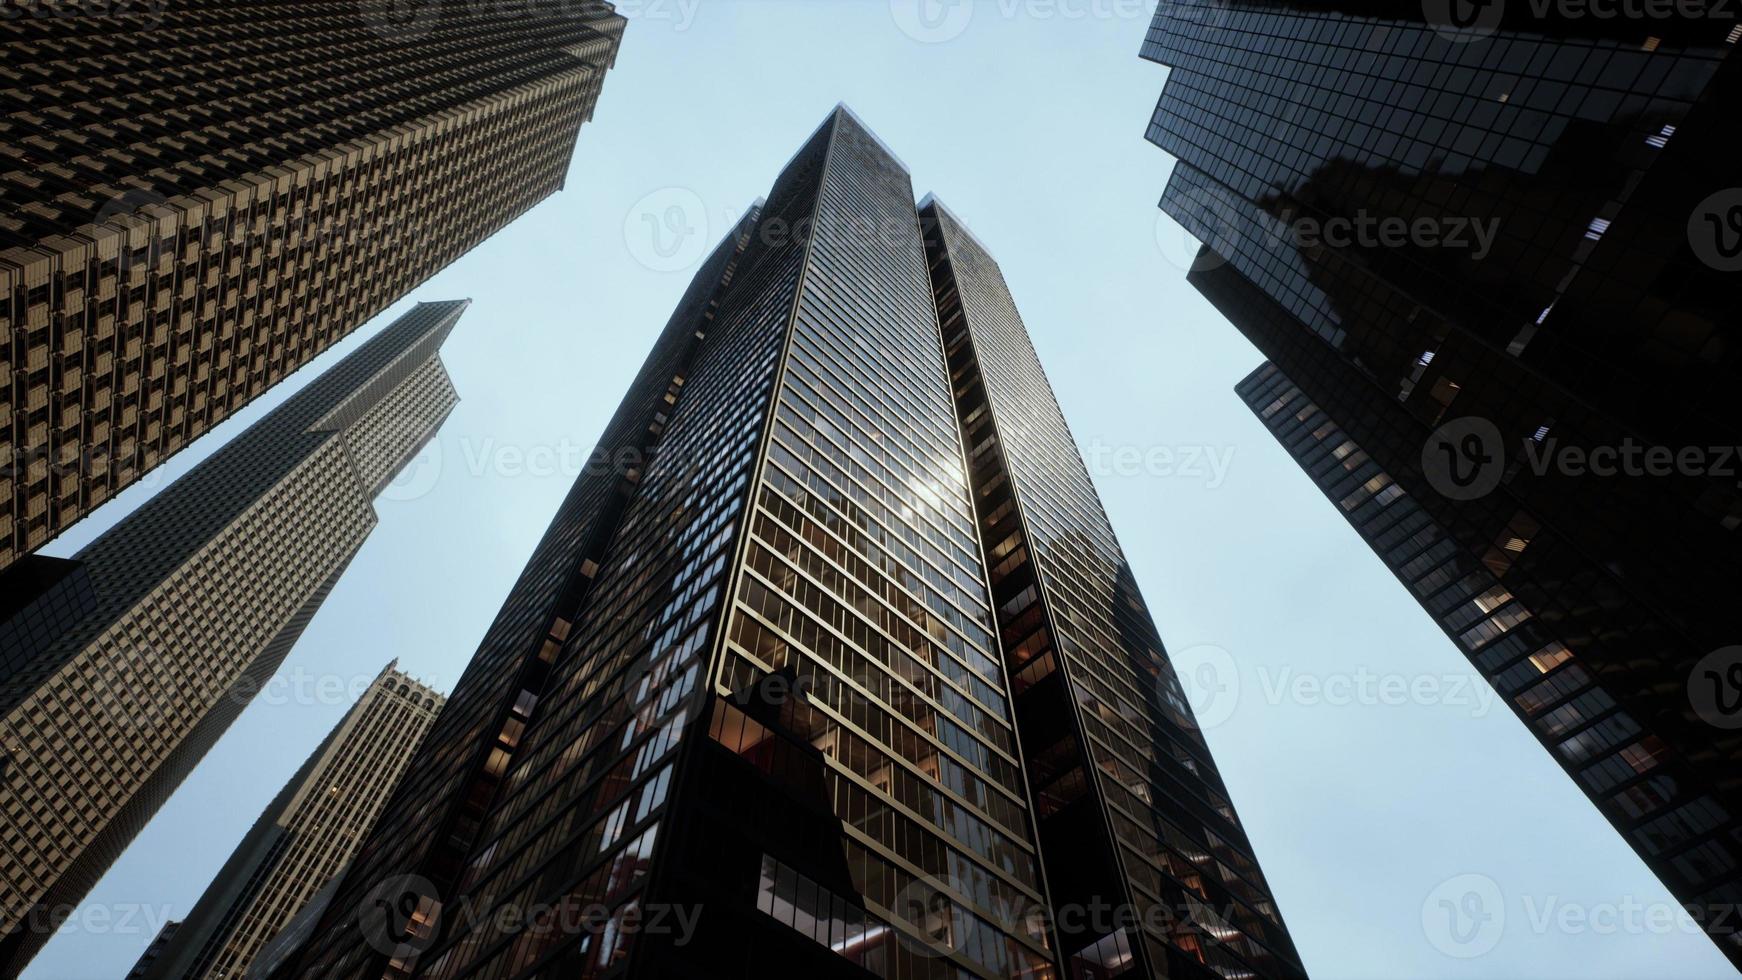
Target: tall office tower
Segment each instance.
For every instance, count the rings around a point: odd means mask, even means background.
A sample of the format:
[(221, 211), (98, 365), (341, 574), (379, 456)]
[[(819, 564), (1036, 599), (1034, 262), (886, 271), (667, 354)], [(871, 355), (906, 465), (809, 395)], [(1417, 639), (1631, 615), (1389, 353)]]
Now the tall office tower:
[(1452, 24), (1392, 4), (1186, 1), (1161, 4), (1143, 54), (1172, 67), (1148, 136), (1179, 159), (1161, 206), (1205, 245), (1189, 278), (1262, 352), (1273, 366), (1242, 382), (1239, 390), (1658, 876), (1741, 966), (1742, 948), (1730, 911), (1742, 892), (1742, 616), (1731, 587), (1742, 575), (1742, 501), (1730, 452), (1742, 430), (1736, 277), (1742, 178), (1731, 146), (1742, 26), (1728, 18), (1539, 16), (1534, 5), (1436, 5), (1474, 16)]
[(0, 445), (0, 568), (29, 553), (562, 186), (579, 127), (591, 115), (625, 21), (601, 0), (480, 3), (463, 0), (303, 0), (293, 3), (119, 1), (6, 7), (0, 24)]
[(0, 885), (0, 975), (20, 970), (273, 673), (377, 521), (371, 501), (435, 432), (457, 400), (437, 351), (468, 303), (421, 303), (68, 560), (28, 556), (2, 577), (30, 571), (49, 586), (7, 621), (18, 643), (0, 653)]
[(199, 980), (243, 977), (269, 940), (291, 923), (349, 861), (376, 818), (445, 697), (388, 664), (264, 812), (142, 976), (167, 980)]
[[(1299, 976), (1290, 948), (1057, 412), (1015, 403), (1050, 394), (993, 266), (953, 222), (930, 256), (906, 168), (844, 107), (801, 147), (768, 195), (701, 268), (594, 454), (601, 466), (581, 477), (296, 965), (273, 975), (311, 978), (591, 976), (1059, 977), (1065, 961), (1080, 975)], [(963, 445), (963, 414), (980, 442), (992, 415), (1014, 454), (1035, 454), (1005, 490), (987, 483), (978, 494), (993, 534), (983, 535)], [(1046, 874), (1084, 864), (1067, 878), (1069, 922), (1052, 928)], [(968, 331), (998, 372), (983, 384), (963, 353)], [(987, 410), (969, 403), (999, 385), (1023, 386)], [(1033, 549), (1011, 538), (1013, 519), (1036, 525)], [(1049, 632), (1018, 647), (998, 637), (1028, 637), (1042, 613)], [(1040, 805), (1031, 805), (1030, 774), (1046, 774)], [(1066, 489), (1034, 487), (1060, 466)], [(958, 309), (939, 330), (938, 296)], [(1050, 752), (1024, 768), (1030, 744)]]
[[(450, 900), (483, 831), (483, 822), (551, 678), (555, 658), (579, 616), (599, 567), (672, 419), (694, 361), (713, 326), (719, 292), (731, 283), (761, 209), (757, 206), (709, 257), (677, 306), (585, 466), (526, 565), (330, 902), (331, 913), (310, 930), (307, 944), (270, 976), (354, 977), (411, 975), (419, 953), (432, 943), (445, 898)], [(403, 914), (390, 916), (407, 900), (413, 903)]]
[(998, 267), (981, 243), (943, 206), (930, 200), (922, 206), (938, 312), (959, 415), (1022, 748), (1026, 756), (1053, 904), (1086, 907), (1110, 899), (1135, 911), (1140, 929), (1111, 935), (1061, 935), (1070, 977), (1117, 977), (1126, 964), (1150, 976), (1299, 977), (1305, 974), (1158, 635)]

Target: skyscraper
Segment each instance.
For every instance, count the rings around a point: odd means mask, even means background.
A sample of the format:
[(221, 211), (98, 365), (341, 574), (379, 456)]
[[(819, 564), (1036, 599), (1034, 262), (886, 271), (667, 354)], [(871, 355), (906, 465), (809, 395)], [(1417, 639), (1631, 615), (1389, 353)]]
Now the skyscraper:
[(173, 980), (243, 977), (268, 941), (285, 928), (346, 864), (375, 819), (445, 697), (388, 664), (264, 812), (141, 977)]
[(1189, 278), (1269, 359), (1238, 391), (1646, 862), (1738, 965), (1742, 949), (1732, 911), (1742, 899), (1742, 617), (1731, 593), (1742, 576), (1742, 502), (1735, 465), (1742, 415), (1730, 393), (1740, 383), (1736, 278), (1742, 178), (1730, 147), (1742, 73), (1735, 52), (1742, 26), (1715, 5), (1705, 15), (1593, 17), (1536, 5), (1162, 2), (1142, 53), (1172, 67), (1148, 136), (1179, 159), (1161, 207), (1204, 244)]
[(0, 136), (0, 569), (32, 551), (562, 186), (579, 128), (591, 115), (625, 23), (601, 0), (474, 3), (463, 0), (313, 0), (291, 4), (123, 0), (114, 3), (7, 6), (0, 18), (0, 83), (6, 107)]
[(1223, 977), (1305, 975), (1197, 725), (998, 267), (981, 243), (939, 203), (927, 200), (920, 213), (930, 229), (928, 256), (1002, 641), (1054, 904), (1087, 907), (1110, 898), (1132, 911), (1140, 928), (1104, 936), (1086, 928), (1072, 941), (1066, 916), (1058, 916), (1070, 976), (1116, 976), (1129, 966), (1149, 975), (1197, 976), (1199, 963)]
[(1302, 970), (993, 261), (939, 203), (916, 208), (907, 168), (843, 106), (799, 149), (768, 195), (704, 263), (570, 495), (299, 960), (274, 976), (474, 978), (542, 975), (964, 977), (1150, 976), (1301, 976)]
[(7, 622), (22, 645), (8, 646), (0, 671), (0, 909), (4, 912), (0, 972), (17, 971), (47, 940), (61, 916), (84, 895), (274, 672), (377, 521), (371, 501), (440, 426), (457, 399), (437, 352), (467, 303), (421, 303), (68, 560), (28, 557), (5, 572), (7, 595), (23, 572), (33, 573), (35, 594)]

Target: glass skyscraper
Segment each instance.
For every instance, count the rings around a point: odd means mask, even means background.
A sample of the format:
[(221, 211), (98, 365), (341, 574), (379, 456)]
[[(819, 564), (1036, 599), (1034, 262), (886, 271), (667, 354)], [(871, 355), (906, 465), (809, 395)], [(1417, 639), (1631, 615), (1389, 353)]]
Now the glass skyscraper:
[(908, 978), (1301, 977), (1301, 966), (998, 271), (988, 253), (937, 200), (915, 205), (907, 167), (843, 106), (798, 151), (769, 192), (704, 263), (595, 451), (309, 941), (273, 977), (808, 976)]
[(1148, 137), (1179, 159), (1160, 206), (1204, 245), (1189, 278), (1269, 359), (1238, 391), (1732, 961), (1742, 965), (1735, 910), (1742, 888), (1742, 613), (1732, 594), (1742, 575), (1742, 503), (1735, 456), (1742, 439), (1738, 272), (1742, 262), (1742, 181), (1733, 149), (1742, 25), (1714, 4), (1703, 15), (1590, 16), (1532, 4), (1382, 4), (1169, 0), (1160, 4), (1142, 54), (1171, 67)]

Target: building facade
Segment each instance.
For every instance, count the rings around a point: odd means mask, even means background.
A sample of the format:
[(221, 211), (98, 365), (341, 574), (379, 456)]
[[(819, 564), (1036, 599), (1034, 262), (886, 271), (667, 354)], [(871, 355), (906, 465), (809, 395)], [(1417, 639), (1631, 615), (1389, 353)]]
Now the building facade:
[(8, 6), (0, 15), (0, 83), (6, 107), (0, 144), (0, 569), (34, 550), (563, 185), (579, 127), (592, 113), (625, 25), (608, 4), (591, 0), (536, 0), (515, 4), (352, 0), (250, 4), (141, 1)]
[(1132, 912), (1136, 927), (1128, 930), (1083, 929), (1072, 939), (1063, 914), (1057, 916), (1070, 977), (1106, 977), (1132, 968), (1138, 975), (1303, 976), (1299, 960), (1149, 614), (997, 264), (977, 239), (941, 204), (929, 199), (922, 208), (935, 293), (1014, 703), (1055, 906), (1089, 907), (1112, 896)]
[(1188, 278), (1269, 360), (1238, 390), (1620, 832), (1733, 961), (1742, 964), (1734, 910), (1742, 891), (1742, 615), (1730, 594), (1742, 573), (1742, 501), (1733, 459), (1742, 438), (1742, 413), (1728, 395), (1742, 379), (1736, 273), (1742, 266), (1742, 168), (1727, 147), (1739, 97), (1741, 25), (1731, 15), (1579, 17), (1532, 5), (1422, 5), (1170, 0), (1159, 5), (1143, 54), (1172, 68), (1148, 136), (1178, 159), (1161, 208), (1204, 245)]
[(992, 260), (935, 200), (916, 209), (907, 168), (843, 106), (800, 148), (768, 194), (703, 265), (518, 584), (312, 938), (276, 977), (764, 976), (923, 977), (1301, 976), (1301, 968)]
[(169, 945), (181, 923), (175, 919), (166, 922), (153, 939), (123, 980), (143, 980), (158, 958)]
[(48, 939), (59, 916), (80, 900), (274, 672), (378, 520), (370, 502), (436, 431), (458, 399), (437, 354), (467, 303), (421, 303), (68, 560), (28, 557), (5, 572), (9, 589), (22, 572), (53, 562), (31, 585), (47, 584), (9, 620), (29, 644), (8, 650), (0, 675), (0, 908), (4, 914), (0, 972), (16, 972)]
[(446, 697), (388, 664), (265, 811), (141, 977), (168, 980), (232, 980), (245, 976), (264, 946), (295, 919), (335, 874), (342, 872), (376, 818)]

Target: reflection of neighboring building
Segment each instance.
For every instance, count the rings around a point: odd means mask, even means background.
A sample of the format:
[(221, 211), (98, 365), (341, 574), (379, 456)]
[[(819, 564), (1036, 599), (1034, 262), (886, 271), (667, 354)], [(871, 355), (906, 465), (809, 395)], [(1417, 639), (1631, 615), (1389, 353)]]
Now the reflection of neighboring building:
[(384, 669), (261, 816), (143, 976), (152, 980), (234, 980), (245, 975), (264, 946), (293, 920), (349, 862), (369, 830), (445, 697), (389, 665)]
[[(973, 978), (1305, 976), (1285, 928), (994, 261), (936, 200), (915, 204), (907, 168), (844, 106), (831, 115), (780, 174), (769, 196), (701, 268), (594, 455), (649, 460), (628, 469), (589, 468), (564, 504), (305, 950), (274, 977), (322, 978), (539, 976)], [(387, 930), (353, 910), (379, 900), (412, 913), (404, 930)], [(674, 908), (698, 913), (689, 936), (637, 926)], [(548, 910), (532, 922), (503, 913)], [(411, 889), (383, 897), (382, 881)]]
[(371, 501), (434, 434), (458, 400), (438, 352), (468, 303), (461, 301), (417, 305), (66, 561), (30, 556), (1, 573), (13, 613), (0, 633), (26, 637), (25, 654), (0, 663), (0, 801), (5, 830), (0, 836), (0, 972), (18, 971), (51, 935), (49, 916), (80, 901), (278, 667), (378, 520)]
[[(1735, 476), (1671, 465), (1673, 472), (1604, 478), (1575, 472), (1559, 454), (1661, 446), (1668, 455), (1742, 443), (1741, 295), (1699, 220), (1715, 192), (1742, 184), (1731, 147), (1742, 72), (1734, 53), (1742, 28), (1730, 20), (1534, 19), (1499, 3), (1480, 33), (1448, 31), (1404, 9), (1355, 0), (1315, 5), (1278, 0), (1166, 0), (1159, 8), (1143, 54), (1172, 67), (1148, 136), (1179, 159), (1161, 207), (1206, 244), (1189, 278), (1270, 360), (1239, 392), (1352, 521), (1677, 897), (1699, 909), (1727, 909), (1742, 898), (1742, 728), (1696, 707), (1694, 690), (1712, 652), (1742, 642), (1742, 611), (1731, 594), (1742, 577), (1742, 499)], [(1372, 242), (1328, 248), (1282, 230), (1394, 218), (1428, 230), (1402, 247)], [(1740, 965), (1742, 942), (1713, 910), (1714, 939)]]

